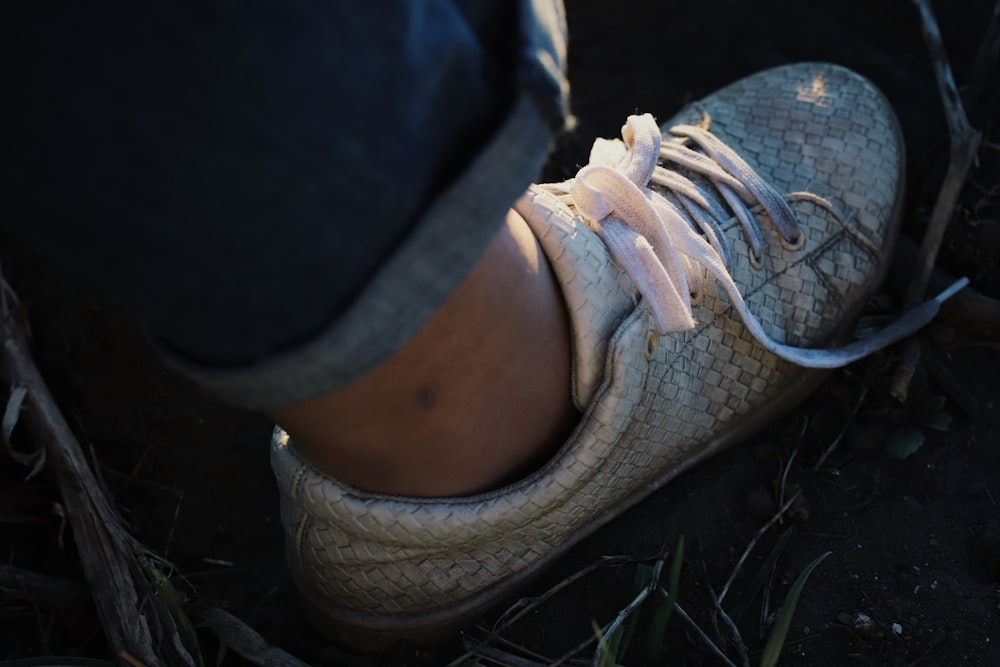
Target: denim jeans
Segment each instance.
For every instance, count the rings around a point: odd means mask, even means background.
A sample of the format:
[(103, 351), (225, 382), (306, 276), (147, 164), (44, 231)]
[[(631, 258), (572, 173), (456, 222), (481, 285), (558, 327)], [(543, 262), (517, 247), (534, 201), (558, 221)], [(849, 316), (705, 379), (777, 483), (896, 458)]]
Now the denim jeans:
[(566, 118), (565, 30), (561, 6), (550, 0), (234, 3), (58, 3), (35, 0), (0, 7), (0, 220), (65, 260), (140, 316), (157, 348), (186, 374), (230, 403), (255, 408), (288, 404), (320, 395), (367, 373), (410, 338), (460, 282), (495, 235), (510, 205), (539, 173), (551, 140)]

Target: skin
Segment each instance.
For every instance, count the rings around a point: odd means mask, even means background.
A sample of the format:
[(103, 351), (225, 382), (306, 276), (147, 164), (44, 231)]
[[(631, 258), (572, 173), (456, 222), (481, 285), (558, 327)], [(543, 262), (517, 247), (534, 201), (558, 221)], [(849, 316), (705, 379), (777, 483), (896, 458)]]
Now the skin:
[(471, 272), (414, 338), (371, 372), (347, 386), (309, 401), (271, 409), (265, 412), (290, 433), (297, 448), (315, 466), (339, 480), (366, 491), (413, 496), (461, 496), (495, 488), (525, 475), (552, 455), (579, 419), (570, 397), (570, 335), (563, 297), (536, 239), (522, 218), (511, 210), (505, 224)]

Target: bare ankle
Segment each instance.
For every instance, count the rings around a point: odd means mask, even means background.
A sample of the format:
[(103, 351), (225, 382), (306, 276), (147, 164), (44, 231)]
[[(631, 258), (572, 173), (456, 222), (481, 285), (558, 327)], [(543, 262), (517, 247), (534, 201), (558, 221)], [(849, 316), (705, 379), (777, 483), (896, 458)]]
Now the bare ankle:
[(579, 417), (570, 398), (570, 336), (563, 298), (542, 252), (523, 219), (511, 211), (505, 225), (471, 273), (413, 339), (372, 372), (348, 386), (304, 403), (272, 409), (269, 414), (290, 433), (297, 448), (316, 466), (344, 482), (369, 491), (416, 496), (448, 496), (469, 494), (498, 486), (528, 472), (549, 457)]

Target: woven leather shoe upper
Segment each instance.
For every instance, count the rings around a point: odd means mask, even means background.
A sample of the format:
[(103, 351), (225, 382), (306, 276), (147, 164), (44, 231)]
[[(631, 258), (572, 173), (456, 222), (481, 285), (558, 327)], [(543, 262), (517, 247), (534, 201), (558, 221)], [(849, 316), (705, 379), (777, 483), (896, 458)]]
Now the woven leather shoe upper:
[[(805, 370), (772, 354), (758, 343), (734, 313), (729, 298), (709, 280), (693, 310), (694, 328), (659, 336), (647, 304), (589, 225), (544, 187), (533, 187), (516, 207), (535, 232), (560, 281), (571, 318), (574, 355), (574, 399), (585, 414), (573, 434), (551, 461), (529, 477), (495, 492), (464, 498), (430, 499), (392, 497), (355, 490), (319, 472), (302, 460), (283, 432), (277, 430), (271, 457), (279, 486), (291, 564), (302, 592), (323, 607), (324, 620), (383, 629), (424, 617), (435, 623), (465, 614), (497, 596), (684, 469), (803, 397)], [(691, 106), (669, 123), (705, 124), (783, 194), (795, 213), (805, 242), (800, 249), (787, 249), (763, 209), (753, 209), (766, 243), (759, 267), (753, 266), (740, 224), (734, 219), (719, 221), (734, 250), (730, 272), (748, 306), (770, 336), (781, 343), (809, 347), (827, 344), (844, 329), (880, 277), (899, 204), (903, 152), (895, 120), (884, 98), (867, 80), (832, 65), (804, 64), (775, 69), (744, 79)]]

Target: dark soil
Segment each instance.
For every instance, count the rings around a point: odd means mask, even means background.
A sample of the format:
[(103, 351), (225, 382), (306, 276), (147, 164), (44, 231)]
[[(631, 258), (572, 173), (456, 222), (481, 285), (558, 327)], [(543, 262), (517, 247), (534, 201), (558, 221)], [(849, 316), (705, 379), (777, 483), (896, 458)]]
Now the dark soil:
[[(594, 564), (600, 565), (505, 631), (496, 649), (547, 664), (593, 636), (592, 620), (604, 626), (634, 597), (636, 571), (673, 552), (681, 535), (686, 540), (678, 602), (738, 665), (739, 653), (712, 603), (755, 533), (795, 490), (802, 496), (753, 550), (722, 607), (738, 606), (782, 532), (792, 534), (763, 590), (737, 624), (754, 665), (793, 581), (815, 557), (830, 552), (808, 580), (792, 622), (781, 665), (1000, 665), (1000, 422), (996, 410), (1000, 357), (997, 341), (942, 321), (922, 335), (926, 350), (976, 402), (974, 406), (949, 398), (942, 409), (951, 419), (944, 432), (925, 426), (944, 390), (935, 373), (925, 389), (915, 389), (905, 416), (887, 388), (900, 359), (897, 348), (833, 374), (821, 390), (796, 411), (753, 438), (691, 471), (583, 543), (524, 594), (535, 595)], [(192, 614), (205, 602), (236, 612), (272, 642), (312, 664), (444, 664), (461, 652), (459, 642), (434, 651), (402, 650), (390, 656), (348, 659), (310, 630), (297, 607), (284, 567), (276, 495), (267, 460), (270, 425), (259, 416), (226, 408), (171, 373), (151, 354), (135, 321), (75, 276), (16, 239), (4, 237), (0, 251), (7, 277), (25, 301), (37, 360), (137, 538), (176, 564), (175, 584), (190, 597)], [(879, 84), (899, 114), (908, 146), (908, 193), (904, 232), (919, 240), (948, 162), (948, 131), (915, 6), (903, 0), (654, 2), (567, 0), (571, 35), (570, 78), (579, 130), (561, 140), (546, 175), (559, 179), (584, 162), (593, 136), (616, 136), (625, 116), (641, 109), (664, 119), (685, 102), (761, 68), (799, 60), (828, 60), (853, 68)], [(62, 579), (83, 582), (54, 481), (46, 472), (25, 483), (24, 469), (4, 457), (0, 469), (0, 555), (7, 564)], [(989, 296), (1000, 297), (995, 261), (1000, 254), (1000, 149), (986, 143), (962, 194), (939, 264)], [(108, 656), (99, 625), (85, 603), (50, 604), (9, 594), (0, 598), (0, 659), (49, 655)], [(992, 9), (990, 0), (968, 0), (935, 6), (958, 85), (966, 81)], [(666, 630), (666, 664), (718, 664), (718, 659), (675, 613)], [(990, 90), (969, 111), (988, 141), (1000, 142), (1000, 116)], [(903, 429), (925, 434), (925, 444), (904, 461), (887, 454), (885, 444)], [(645, 609), (625, 665), (645, 664), (644, 638), (653, 610)], [(218, 648), (208, 630), (200, 632), (211, 663)], [(883, 301), (899, 302), (898, 284)], [(230, 651), (222, 664), (243, 664)]]

